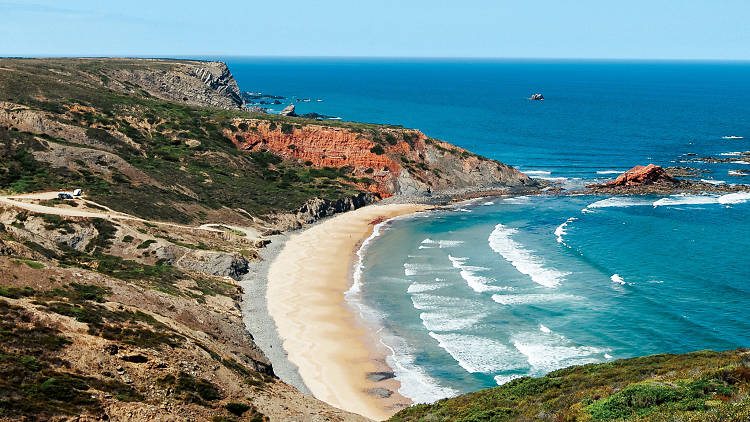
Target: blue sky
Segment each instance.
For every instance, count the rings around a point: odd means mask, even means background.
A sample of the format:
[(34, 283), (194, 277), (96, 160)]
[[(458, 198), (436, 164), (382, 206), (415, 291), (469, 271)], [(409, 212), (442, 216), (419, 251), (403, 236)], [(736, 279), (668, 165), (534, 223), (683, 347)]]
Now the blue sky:
[(750, 60), (750, 0), (598, 0), (378, 0), (365, 2), (354, 0), (268, 0), (182, 1), (104, 0), (0, 0), (0, 56), (78, 56), (82, 55), (159, 56), (209, 55), (214, 56), (351, 56), (422, 57), (599, 58), (688, 59)]

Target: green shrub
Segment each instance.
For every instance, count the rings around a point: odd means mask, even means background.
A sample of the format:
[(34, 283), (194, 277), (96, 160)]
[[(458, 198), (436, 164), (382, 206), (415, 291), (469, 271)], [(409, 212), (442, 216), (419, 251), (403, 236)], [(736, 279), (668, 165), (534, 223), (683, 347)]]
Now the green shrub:
[(369, 151), (378, 155), (381, 155), (385, 153), (385, 151), (381, 145), (375, 144)]
[(235, 402), (230, 402), (225, 406), (227, 410), (231, 413), (235, 415), (240, 416), (250, 409), (251, 407), (248, 405), (243, 403)]

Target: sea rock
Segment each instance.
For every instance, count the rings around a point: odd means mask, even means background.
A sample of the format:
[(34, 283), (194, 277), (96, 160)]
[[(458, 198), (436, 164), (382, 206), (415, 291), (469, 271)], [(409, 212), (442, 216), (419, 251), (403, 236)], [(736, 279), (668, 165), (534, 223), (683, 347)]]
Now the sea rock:
[(645, 166), (636, 166), (619, 176), (613, 181), (605, 183), (606, 186), (614, 187), (615, 186), (635, 186), (660, 183), (677, 183), (676, 179), (668, 174), (662, 167), (652, 164)]
[(288, 116), (292, 117), (296, 116), (295, 110), (296, 112), (295, 105), (291, 104), (286, 107), (280, 112), (280, 115), (284, 116)]
[(535, 93), (537, 94), (532, 94), (530, 98), (528, 99), (538, 101), (544, 100), (544, 96), (540, 93)]

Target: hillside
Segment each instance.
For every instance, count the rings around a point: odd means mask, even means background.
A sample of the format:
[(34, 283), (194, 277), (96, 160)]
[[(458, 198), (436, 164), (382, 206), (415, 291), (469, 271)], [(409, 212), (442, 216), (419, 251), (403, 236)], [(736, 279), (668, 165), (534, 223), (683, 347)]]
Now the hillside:
[[(0, 313), (0, 419), (46, 420), (75, 415), (113, 420), (276, 420), (319, 421), (360, 420), (364, 418), (333, 408), (278, 380), (269, 361), (245, 328), (240, 305), (247, 298), (243, 287), (254, 284), (251, 268), (274, 232), (296, 228), (330, 214), (350, 210), (394, 195), (428, 197), (502, 189), (535, 189), (531, 179), (509, 167), (405, 128), (344, 122), (325, 123), (313, 120), (248, 113), (234, 78), (223, 63), (167, 60), (104, 59), (0, 59)], [(57, 192), (83, 188), (84, 197), (57, 200)]]
[(656, 355), (574, 367), (559, 370), (539, 378), (520, 378), (498, 387), (479, 391), (427, 405), (417, 405), (397, 413), (391, 421), (549, 421), (750, 421), (750, 350), (739, 349), (734, 351), (718, 352), (705, 351), (679, 355)]

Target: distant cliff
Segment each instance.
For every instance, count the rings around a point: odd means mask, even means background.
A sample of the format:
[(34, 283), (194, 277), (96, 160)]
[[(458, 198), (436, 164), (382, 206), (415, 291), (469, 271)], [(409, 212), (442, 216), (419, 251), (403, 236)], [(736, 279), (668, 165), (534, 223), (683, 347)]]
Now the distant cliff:
[(111, 85), (123, 91), (131, 91), (135, 86), (158, 98), (199, 106), (204, 106), (228, 109), (243, 109), (245, 104), (236, 81), (225, 63), (219, 62), (152, 60), (155, 66), (123, 66), (110, 70), (105, 70), (104, 74), (111, 78)]

